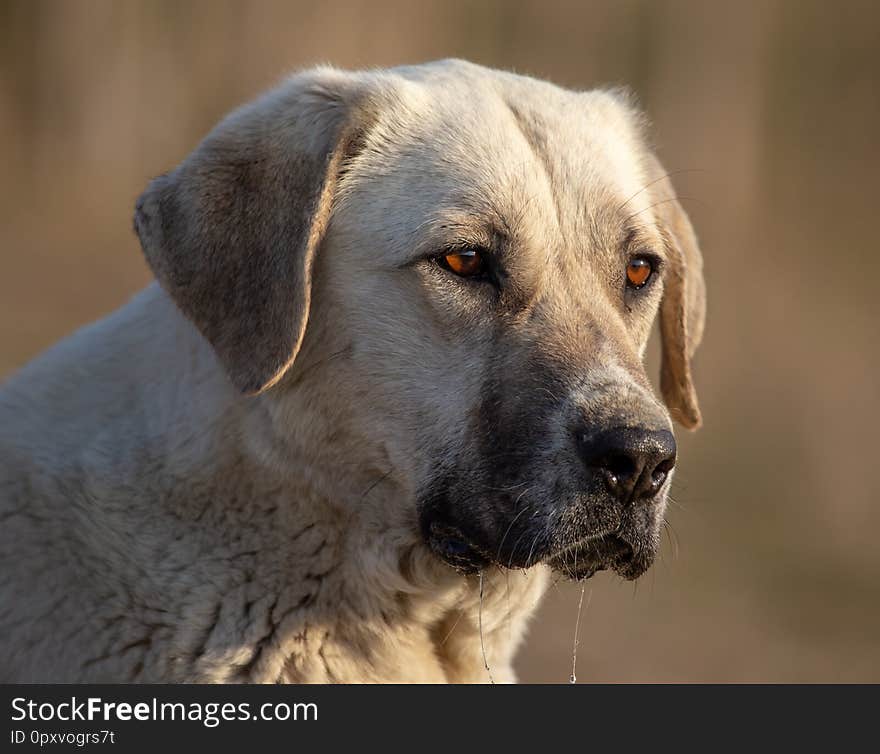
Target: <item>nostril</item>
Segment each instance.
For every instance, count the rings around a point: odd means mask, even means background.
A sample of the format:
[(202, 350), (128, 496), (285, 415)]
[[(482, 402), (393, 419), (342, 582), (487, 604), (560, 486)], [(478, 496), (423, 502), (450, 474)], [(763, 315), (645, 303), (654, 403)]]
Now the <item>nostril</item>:
[(651, 469), (649, 477), (649, 483), (642, 496), (647, 496), (652, 497), (658, 493), (666, 480), (669, 473), (674, 467), (676, 459), (675, 453), (673, 452)]
[(654, 491), (659, 490), (666, 479), (670, 471), (674, 468), (676, 460), (675, 453), (660, 462), (655, 466), (651, 473), (651, 486)]
[(637, 472), (637, 468), (636, 464), (631, 457), (621, 454), (613, 454), (604, 459), (602, 466), (618, 480), (625, 480), (635, 476)]
[(659, 491), (666, 479), (668, 473), (661, 471), (655, 471), (651, 475), (649, 490), (650, 494), (653, 495)]
[(676, 457), (674, 453), (656, 465), (655, 472), (666, 474), (674, 468), (676, 461)]

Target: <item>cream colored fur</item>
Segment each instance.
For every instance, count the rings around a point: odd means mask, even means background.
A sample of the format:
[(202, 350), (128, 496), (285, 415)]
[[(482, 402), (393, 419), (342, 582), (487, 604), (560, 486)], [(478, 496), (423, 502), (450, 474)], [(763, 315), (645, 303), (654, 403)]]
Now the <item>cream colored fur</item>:
[[(453, 571), (429, 553), (418, 530), (417, 491), (442, 458), (437, 449), (466, 446), (466, 425), (491, 365), (482, 354), (492, 334), (478, 332), (479, 310), (411, 261), (457, 234), (480, 233), (475, 216), (516, 216), (527, 242), (516, 263), (541, 279), (532, 292), (543, 312), (522, 330), (595, 370), (600, 362), (659, 412), (638, 364), (661, 293), (625, 323), (595, 286), (607, 262), (584, 262), (587, 249), (601, 242), (604, 217), (629, 197), (628, 212), (645, 212), (647, 235), (663, 243), (652, 169), (636, 117), (616, 94), (574, 92), (453, 60), (421, 67), (355, 74), (323, 69), (299, 75), (219, 130), (219, 139), (236, 138), (301, 87), (318, 86), (335, 109), (357, 112), (356, 154), (324, 193), (332, 208), (296, 285), (310, 296), (298, 312), (305, 334), (267, 367), (248, 355), (248, 328), (221, 353), (210, 345), (225, 311), (204, 309), (154, 283), (119, 311), (71, 336), (25, 367), (0, 388), (0, 680), (15, 682), (486, 682), (482, 644), (494, 681), (514, 681), (513, 657), (548, 580), (545, 565), (522, 571), (493, 567), (483, 573), (485, 598), (480, 608), (478, 578)], [(585, 317), (600, 324), (610, 339), (591, 345), (578, 340), (568, 325)], [(165, 252), (142, 228), (148, 258)], [(693, 391), (687, 371), (669, 390)], [(684, 345), (686, 323), (669, 318)], [(331, 114), (324, 112), (308, 120), (317, 129)], [(245, 395), (235, 386), (251, 388), (259, 382), (263, 392)], [(556, 256), (552, 266), (540, 260), (549, 248)]]

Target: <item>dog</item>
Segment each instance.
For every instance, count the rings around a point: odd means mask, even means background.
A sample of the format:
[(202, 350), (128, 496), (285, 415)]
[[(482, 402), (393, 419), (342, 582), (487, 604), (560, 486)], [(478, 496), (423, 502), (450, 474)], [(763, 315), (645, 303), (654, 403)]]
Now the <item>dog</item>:
[[(575, 92), (527, 77), (449, 60), (387, 70), (348, 73), (327, 66), (301, 72), (224, 119), (178, 168), (153, 180), (136, 204), (134, 226), (156, 281), (108, 318), (86, 327), (21, 369), (0, 391), (0, 679), (14, 682), (514, 682), (513, 658), (551, 573), (584, 580), (603, 568), (634, 580), (651, 566), (677, 453), (670, 418), (691, 429), (701, 424), (690, 363), (702, 336), (705, 308), (702, 257), (691, 225), (647, 140), (645, 121), (626, 93), (614, 90)], [(662, 337), (661, 403), (653, 392), (641, 361), (656, 317)]]

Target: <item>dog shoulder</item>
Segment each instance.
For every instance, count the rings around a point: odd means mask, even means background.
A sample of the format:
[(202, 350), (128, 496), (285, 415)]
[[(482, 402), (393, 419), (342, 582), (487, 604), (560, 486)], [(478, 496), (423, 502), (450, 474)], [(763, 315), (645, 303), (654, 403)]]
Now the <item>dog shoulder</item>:
[[(155, 284), (108, 317), (79, 330), (26, 365), (0, 387), (0, 603), (13, 606), (0, 617), (0, 634), (35, 649), (0, 661), (0, 680), (80, 678), (82, 657), (96, 652), (92, 644), (108, 640), (80, 631), (60, 652), (52, 641), (75, 621), (83, 626), (89, 623), (74, 617), (97, 606), (97, 597), (125, 566), (123, 556), (107, 543), (123, 541), (137, 521), (142, 524), (152, 509), (153, 486), (142, 484), (143, 466), (188, 420), (173, 397), (183, 384), (200, 386), (199, 401), (221, 403), (232, 390), (221, 370), (213, 366), (213, 353)], [(126, 503), (123, 510), (114, 502), (123, 491)]]
[(82, 328), (46, 351), (22, 368), (0, 387), (0, 441), (31, 451), (33, 456), (50, 462), (53, 452), (65, 456), (82, 448), (83, 440), (111, 430), (121, 421), (131, 431), (130, 419), (140, 405), (149, 404), (152, 411), (160, 411), (172, 385), (180, 379), (206, 379), (196, 372), (210, 371), (211, 352), (188, 322), (182, 317), (157, 285), (153, 284), (124, 306), (105, 318)]

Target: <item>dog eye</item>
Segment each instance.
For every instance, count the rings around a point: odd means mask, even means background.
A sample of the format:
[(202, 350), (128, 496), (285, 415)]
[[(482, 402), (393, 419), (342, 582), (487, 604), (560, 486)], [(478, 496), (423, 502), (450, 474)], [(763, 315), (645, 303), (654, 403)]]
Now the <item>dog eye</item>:
[(654, 264), (648, 257), (635, 257), (629, 261), (626, 269), (627, 283), (629, 288), (639, 289), (645, 286), (654, 272)]
[(487, 267), (483, 253), (477, 249), (467, 248), (448, 252), (437, 258), (440, 266), (460, 277), (469, 278), (479, 277), (485, 273)]

